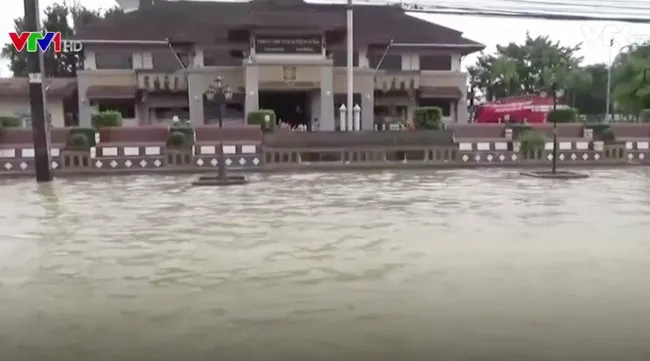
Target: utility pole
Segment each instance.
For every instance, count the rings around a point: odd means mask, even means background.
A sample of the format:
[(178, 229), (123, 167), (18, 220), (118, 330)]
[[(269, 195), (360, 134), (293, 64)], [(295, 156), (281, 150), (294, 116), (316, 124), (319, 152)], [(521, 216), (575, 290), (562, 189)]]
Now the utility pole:
[[(46, 96), (43, 81), (44, 76), (43, 71), (43, 52), (38, 50), (32, 53), (27, 53), (27, 66), (29, 78), (29, 93), (34, 151), (35, 155), (34, 160), (36, 181), (40, 183), (49, 182), (53, 181), (53, 176), (51, 166), (50, 141), (49, 128), (46, 121)], [(24, 16), (25, 31), (30, 32), (41, 32), (38, 0), (24, 0)]]
[(353, 102), (354, 86), (354, 70), (353, 63), (354, 55), (353, 32), (353, 5), (352, 0), (347, 0), (347, 8), (346, 12), (347, 18), (347, 67), (347, 124), (353, 124), (353, 112), (354, 106)]

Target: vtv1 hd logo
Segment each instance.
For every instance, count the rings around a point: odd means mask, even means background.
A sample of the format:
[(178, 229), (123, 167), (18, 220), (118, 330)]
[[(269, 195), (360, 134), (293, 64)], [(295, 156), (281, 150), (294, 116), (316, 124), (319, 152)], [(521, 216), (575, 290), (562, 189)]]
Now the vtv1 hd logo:
[(80, 52), (83, 48), (83, 44), (79, 41), (63, 40), (60, 32), (23, 32), (19, 33), (13, 32), (9, 34), (12, 43), (17, 52), (21, 52), (24, 50), (31, 53), (36, 52), (40, 49), (43, 53), (50, 49), (57, 53), (65, 52), (74, 53)]

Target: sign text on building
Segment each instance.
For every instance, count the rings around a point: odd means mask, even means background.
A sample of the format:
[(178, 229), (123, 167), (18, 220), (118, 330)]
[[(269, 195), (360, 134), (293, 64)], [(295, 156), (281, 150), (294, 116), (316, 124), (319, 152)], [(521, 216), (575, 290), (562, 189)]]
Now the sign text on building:
[(83, 47), (82, 43), (79, 41), (63, 40), (60, 32), (22, 32), (20, 33), (12, 32), (8, 34), (14, 47), (18, 52), (26, 51), (32, 53), (40, 50), (44, 52), (51, 49), (56, 53), (65, 52), (80, 52)]
[(321, 37), (285, 37), (263, 36), (256, 36), (255, 47), (256, 53), (267, 54), (320, 54), (322, 51), (322, 41)]

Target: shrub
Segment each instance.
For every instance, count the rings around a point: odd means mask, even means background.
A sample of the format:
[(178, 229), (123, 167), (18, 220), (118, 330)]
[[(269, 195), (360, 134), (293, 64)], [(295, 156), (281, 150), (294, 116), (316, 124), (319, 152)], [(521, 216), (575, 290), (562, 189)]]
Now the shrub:
[(179, 122), (177, 123), (172, 123), (169, 127), (169, 129), (168, 129), (170, 133), (179, 132), (184, 134), (191, 138), (193, 143), (195, 132), (195, 130), (190, 122)]
[(510, 124), (506, 124), (506, 129), (512, 129), (513, 137), (513, 139), (518, 139), (525, 133), (533, 130), (533, 129), (530, 125), (522, 123), (508, 123)]
[(190, 135), (185, 132), (179, 131), (174, 131), (170, 133), (167, 143), (167, 146), (171, 148), (177, 148), (175, 149), (184, 148), (190, 148), (194, 143), (193, 135), (190, 139)]
[[(276, 116), (274, 110), (258, 110), (260, 111), (255, 111), (247, 113), (247, 124), (260, 125), (263, 130), (269, 131), (274, 129), (276, 124)], [(265, 119), (268, 114), (269, 118), (269, 123), (267, 126)]]
[(603, 130), (600, 134), (598, 139), (602, 140), (606, 143), (610, 143), (615, 142), (616, 138), (615, 135), (612, 130), (610, 126), (609, 128)]
[(188, 148), (194, 145), (195, 137), (195, 130), (190, 122), (178, 122), (170, 125), (168, 131), (169, 137), (168, 135), (167, 146), (171, 148)]
[(544, 149), (545, 144), (545, 140), (543, 136), (537, 132), (533, 130), (529, 130), (522, 133), (520, 137), (518, 138), (521, 145), (520, 150), (523, 154), (528, 154), (539, 151)]
[(444, 128), (442, 117), (442, 109), (438, 107), (422, 107), (414, 109), (414, 122), (417, 129), (440, 130)]
[(551, 110), (547, 115), (547, 121), (550, 122), (565, 123), (578, 122), (579, 120), (578, 111), (574, 108), (565, 108), (561, 109)]
[(607, 123), (585, 123), (585, 129), (593, 129), (593, 134), (594, 140), (600, 140), (608, 142), (614, 141), (614, 135), (611, 129), (611, 125)]
[(91, 148), (91, 144), (87, 134), (81, 133), (77, 133), (71, 135), (68, 139), (66, 146), (71, 149), (86, 150)]
[(88, 143), (88, 147), (92, 147), (96, 146), (95, 132), (95, 128), (85, 127), (75, 127), (73, 128), (72, 128), (69, 134), (68, 142), (71, 142), (71, 140), (75, 135), (79, 134), (83, 134), (86, 138)]
[(20, 127), (22, 126), (22, 122), (19, 117), (10, 116), (0, 116), (0, 128)]
[(121, 113), (117, 111), (105, 111), (92, 115), (91, 120), (92, 124), (95, 129), (98, 129), (106, 127), (118, 127), (122, 126), (123, 120)]
[(644, 109), (640, 112), (639, 117), (640, 122), (642, 122), (646, 123), (650, 122), (650, 109)]

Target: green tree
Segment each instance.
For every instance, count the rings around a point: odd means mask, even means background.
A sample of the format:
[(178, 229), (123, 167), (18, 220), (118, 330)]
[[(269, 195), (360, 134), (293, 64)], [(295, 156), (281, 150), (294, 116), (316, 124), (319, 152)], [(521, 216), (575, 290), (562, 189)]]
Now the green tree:
[(579, 68), (582, 58), (577, 56), (576, 52), (580, 49), (580, 45), (569, 47), (563, 46), (558, 42), (553, 42), (547, 37), (539, 36), (533, 39), (528, 33), (523, 44), (510, 43), (504, 46), (498, 46), (495, 54), (485, 54), (479, 57), (475, 65), (476, 85), (486, 96), (487, 100), (493, 100), (500, 97), (519, 94), (534, 94), (543, 91), (547, 91), (553, 81), (558, 82), (563, 88), (569, 86), (569, 74)]
[(592, 85), (593, 81), (593, 77), (591, 73), (584, 68), (576, 67), (570, 71), (567, 75), (566, 82), (566, 87), (568, 94), (568, 98), (570, 102), (571, 107), (575, 108), (578, 94), (583, 94), (588, 92)]
[(581, 87), (575, 88), (570, 93), (573, 105), (582, 114), (586, 115), (594, 120), (602, 118), (606, 110), (607, 87), (608, 69), (608, 64), (595, 64), (583, 67), (582, 70), (589, 75), (590, 84), (586, 89)]
[(650, 46), (640, 46), (632, 48), (629, 52), (619, 55), (612, 66), (612, 82), (613, 86), (612, 97), (615, 102), (617, 111), (627, 114), (638, 115), (641, 110), (650, 108)]
[(492, 70), (490, 73), (492, 86), (498, 86), (506, 96), (512, 96), (517, 94), (520, 89), (519, 76), (516, 59), (504, 56), (502, 56), (495, 59), (492, 64)]
[[(42, 26), (45, 31), (61, 32), (64, 39), (73, 36), (81, 28), (95, 22), (122, 14), (122, 10), (118, 8), (102, 11), (91, 10), (77, 4), (59, 3), (46, 8), (42, 20)], [(62, 53), (56, 54), (51, 50), (44, 54), (44, 70), (47, 77), (75, 77), (77, 69), (83, 69), (83, 56), (79, 54), (70, 54)], [(10, 62), (10, 69), (15, 77), (27, 77), (26, 52), (17, 52), (11, 43), (7, 43), (3, 46), (0, 56)], [(14, 31), (19, 33), (25, 30), (23, 17), (14, 19)]]

